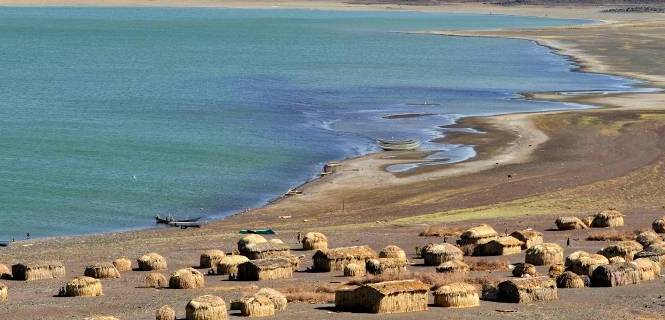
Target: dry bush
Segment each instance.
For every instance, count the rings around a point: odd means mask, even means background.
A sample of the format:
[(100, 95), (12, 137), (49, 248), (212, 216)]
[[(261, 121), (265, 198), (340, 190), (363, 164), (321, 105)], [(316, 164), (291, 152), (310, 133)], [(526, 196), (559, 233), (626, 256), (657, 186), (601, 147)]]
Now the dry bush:
[(510, 261), (501, 259), (502, 260), (485, 261), (487, 260), (470, 261), (466, 261), (471, 271), (505, 271), (509, 270), (508, 266)]
[(609, 230), (607, 231), (597, 232), (589, 234), (584, 240), (591, 241), (616, 241), (635, 240), (637, 234), (639, 234), (639, 231), (625, 231)]
[(456, 227), (434, 226), (428, 226), (425, 230), (420, 233), (419, 236), (426, 237), (434, 237), (455, 236), (460, 236), (465, 229), (460, 227)]
[(319, 286), (301, 286), (295, 287), (281, 288), (278, 290), (284, 294), (289, 302), (298, 302), (314, 304), (334, 303), (335, 299), (335, 292), (338, 286), (326, 285)]

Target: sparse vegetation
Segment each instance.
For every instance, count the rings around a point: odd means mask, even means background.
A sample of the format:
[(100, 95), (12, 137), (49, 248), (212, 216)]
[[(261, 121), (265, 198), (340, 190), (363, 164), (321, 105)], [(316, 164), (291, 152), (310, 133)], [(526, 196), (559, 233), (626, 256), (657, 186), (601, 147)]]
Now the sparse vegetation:
[(595, 232), (590, 234), (584, 239), (590, 241), (617, 241), (634, 240), (639, 231), (627, 231), (607, 230), (609, 231)]
[(280, 290), (286, 297), (289, 302), (298, 302), (314, 304), (333, 303), (335, 299), (335, 291), (338, 286), (328, 285), (322, 285), (320, 286), (302, 286), (285, 288)]
[(434, 226), (428, 226), (425, 230), (420, 233), (419, 236), (424, 237), (434, 237), (455, 236), (459, 236), (464, 230), (463, 228), (459, 227)]
[(508, 271), (509, 261), (504, 259), (499, 260), (487, 261), (488, 260), (468, 261), (465, 262), (469, 265), (471, 271)]

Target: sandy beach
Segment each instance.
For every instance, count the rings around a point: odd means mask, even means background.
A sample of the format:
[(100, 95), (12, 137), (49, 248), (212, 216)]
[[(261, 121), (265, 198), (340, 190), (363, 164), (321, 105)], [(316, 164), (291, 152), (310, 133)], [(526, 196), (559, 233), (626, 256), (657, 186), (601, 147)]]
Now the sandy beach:
[[(327, 234), (332, 247), (366, 244), (378, 249), (394, 243), (414, 255), (414, 248), (440, 239), (417, 235), (428, 226), (463, 228), (487, 222), (501, 233), (530, 227), (544, 233), (546, 241), (562, 244), (572, 238), (571, 246), (565, 248), (566, 255), (576, 250), (595, 252), (607, 243), (602, 241), (584, 241), (587, 236), (599, 230), (551, 231), (557, 215), (585, 216), (612, 207), (626, 213), (626, 226), (617, 229), (620, 233), (649, 229), (653, 220), (665, 214), (665, 94), (657, 92), (567, 96), (555, 93), (529, 93), (528, 98), (594, 105), (595, 109), (464, 118), (454, 126), (478, 129), (478, 134), (451, 134), (442, 141), (475, 145), (478, 157), (458, 164), (430, 166), (405, 174), (392, 174), (384, 170), (387, 165), (409, 162), (424, 156), (420, 153), (378, 153), (344, 161), (336, 172), (301, 187), (303, 194), (282, 199), (264, 207), (210, 223), (199, 229), (164, 228), (77, 237), (62, 237), (21, 241), (0, 251), (0, 262), (8, 265), (23, 261), (62, 260), (67, 268), (67, 278), (33, 282), (3, 281), (10, 289), (10, 300), (0, 306), (1, 319), (81, 319), (94, 314), (114, 315), (122, 319), (154, 319), (154, 310), (165, 304), (173, 305), (180, 319), (184, 317), (185, 304), (195, 296), (215, 293), (228, 301), (265, 286), (281, 289), (300, 287), (309, 290), (337, 285), (345, 279), (336, 274), (297, 272), (292, 279), (257, 283), (228, 281), (223, 276), (208, 276), (206, 288), (189, 290), (160, 290), (140, 287), (146, 272), (127, 272), (120, 279), (104, 281), (104, 297), (86, 299), (54, 297), (66, 279), (83, 274), (84, 266), (125, 256), (133, 260), (146, 252), (160, 252), (169, 262), (168, 272), (198, 264), (199, 253), (208, 249), (234, 250), (240, 228), (272, 227), (280, 233), (276, 236), (296, 248), (296, 233), (318, 230)], [(665, 88), (665, 16), (661, 14), (613, 14), (601, 12), (602, 7), (581, 7), (497, 6), (477, 4), (457, 4), (434, 6), (354, 5), (329, 1), (219, 1), (65, 0), (0, 0), (0, 5), (76, 5), (185, 6), (270, 8), (275, 7), (356, 10), (405, 10), (488, 13), (594, 19), (603, 23), (569, 27), (457, 32), (424, 29), (422, 33), (450, 36), (508, 37), (536, 41), (576, 60), (581, 71), (614, 74), (643, 80), (646, 87)], [(560, 290), (557, 302), (528, 305), (516, 305), (482, 301), (479, 308), (448, 310), (433, 308), (425, 312), (387, 316), (396, 319), (440, 319), (443, 314), (455, 319), (497, 318), (502, 319), (660, 319), (665, 309), (664, 284), (661, 279), (635, 286)], [(348, 319), (385, 317), (331, 312), (330, 304), (293, 303), (274, 318)], [(509, 271), (472, 271), (473, 278), (499, 278), (509, 276)], [(487, 260), (524, 261), (523, 253), (502, 257), (469, 257), (469, 261)], [(312, 251), (295, 251), (304, 256), (303, 266), (311, 265)], [(432, 272), (435, 267), (411, 266), (417, 272)]]

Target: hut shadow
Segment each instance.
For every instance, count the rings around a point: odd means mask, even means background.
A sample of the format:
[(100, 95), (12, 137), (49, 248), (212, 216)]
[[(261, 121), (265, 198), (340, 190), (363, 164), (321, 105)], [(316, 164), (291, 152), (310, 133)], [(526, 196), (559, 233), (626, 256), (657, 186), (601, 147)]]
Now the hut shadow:
[(330, 305), (332, 306), (324, 306), (316, 307), (313, 309), (318, 310), (330, 312), (334, 312), (337, 313), (342, 311), (340, 311), (335, 309), (334, 305)]

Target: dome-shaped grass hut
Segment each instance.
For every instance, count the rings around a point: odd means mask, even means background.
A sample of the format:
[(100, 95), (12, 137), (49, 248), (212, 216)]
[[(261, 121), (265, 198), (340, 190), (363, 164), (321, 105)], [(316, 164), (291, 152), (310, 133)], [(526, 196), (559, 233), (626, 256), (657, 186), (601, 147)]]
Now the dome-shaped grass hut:
[(112, 262), (113, 264), (119, 272), (127, 272), (132, 270), (132, 264), (131, 260), (128, 259), (123, 257), (124, 258), (119, 258), (115, 260)]
[(205, 280), (203, 274), (197, 270), (190, 268), (186, 268), (175, 271), (171, 275), (169, 281), (169, 288), (174, 289), (194, 289), (201, 288), (205, 286)]
[(366, 269), (367, 273), (374, 275), (391, 274), (396, 275), (407, 271), (406, 266), (407, 265), (405, 261), (400, 259), (392, 258), (377, 258), (373, 259), (368, 259), (366, 262)]
[(454, 283), (442, 286), (433, 292), (434, 298), (434, 305), (438, 307), (467, 308), (479, 306), (480, 302), (478, 291), (473, 285), (466, 283)]
[(15, 280), (31, 281), (35, 280), (52, 279), (64, 277), (66, 273), (63, 263), (58, 261), (39, 261), (41, 262), (25, 263), (21, 263), (12, 265), (12, 279)]
[(657, 233), (665, 233), (665, 217), (662, 217), (657, 219), (652, 222), (652, 229)]
[(204, 295), (191, 300), (186, 307), (186, 320), (228, 320), (228, 314), (225, 301), (219, 297), (211, 295)]
[(642, 251), (638, 252), (634, 257), (636, 259), (643, 258), (647, 258), (657, 263), (662, 267), (665, 266), (665, 245), (660, 243), (658, 244), (653, 244), (647, 247)]
[(150, 288), (164, 288), (168, 286), (168, 281), (164, 275), (160, 273), (154, 272), (147, 274), (144, 279), (144, 286)]
[(225, 255), (225, 253), (221, 250), (216, 249), (212, 249), (204, 252), (200, 255), (200, 262), (199, 264), (200, 268), (215, 268)]
[(302, 240), (303, 250), (328, 250), (328, 240), (326, 236), (322, 233), (318, 232), (310, 232), (306, 234)]
[(460, 260), (450, 260), (452, 261), (447, 261), (439, 265), (435, 269), (437, 273), (441, 273), (453, 275), (458, 275), (462, 278), (466, 277), (470, 271), (470, 267), (464, 262)]
[(595, 215), (593, 220), (591, 226), (595, 228), (620, 227), (624, 225), (624, 215), (620, 212), (611, 208), (610, 210), (605, 210), (600, 212)]
[(593, 272), (591, 278), (591, 282), (594, 287), (612, 287), (636, 284), (640, 283), (640, 273), (635, 265), (627, 262), (621, 262), (619, 263), (614, 263), (597, 267)]
[(155, 311), (156, 320), (176, 320), (176, 314), (174, 310), (168, 305), (164, 305)]
[(166, 259), (160, 255), (156, 253), (152, 252), (142, 256), (137, 260), (138, 264), (138, 270), (143, 271), (153, 271), (164, 270), (168, 268)]
[(0, 303), (2, 302), (6, 302), (8, 299), (8, 287), (5, 285), (1, 283), (0, 284)]
[(284, 243), (264, 242), (258, 243), (249, 243), (244, 246), (240, 253), (245, 256), (251, 260), (262, 259), (278, 256), (290, 255), (290, 247)]
[(408, 263), (408, 260), (405, 251), (401, 248), (395, 245), (389, 245), (385, 247), (379, 252), (379, 258), (390, 258), (399, 260), (406, 264)]
[(643, 232), (642, 232), (637, 235), (635, 240), (639, 243), (644, 247), (646, 247), (652, 244), (656, 243), (663, 242), (662, 238), (655, 232), (653, 231), (645, 231)]
[(356, 288), (346, 288), (335, 291), (335, 309), (339, 311), (377, 313), (397, 313), (422, 311), (427, 310), (429, 286), (417, 280), (396, 280), (362, 285)]
[(0, 279), (12, 279), (12, 274), (10, 268), (5, 265), (0, 263)]
[(240, 239), (237, 243), (238, 250), (239, 252), (243, 252), (243, 251), (248, 244), (252, 244), (263, 243), (269, 242), (262, 236), (257, 234), (248, 234)]
[(628, 240), (626, 241), (619, 241), (612, 244), (606, 247), (599, 251), (599, 255), (600, 254), (608, 258), (616, 257), (620, 257), (629, 262), (633, 260), (635, 254), (643, 250), (642, 245), (635, 241)]
[(289, 260), (281, 257), (274, 257), (265, 259), (251, 260), (238, 265), (238, 273), (237, 280), (248, 281), (257, 281), (266, 280), (283, 279), (292, 278), (293, 270)]
[(362, 277), (366, 275), (366, 271), (365, 266), (361, 266), (360, 264), (356, 263), (350, 263), (344, 266), (344, 268), (343, 273), (345, 277)]
[(560, 264), (555, 264), (551, 265), (548, 271), (548, 276), (555, 279), (564, 272), (565, 272), (565, 268), (564, 265)]
[(661, 265), (649, 259), (645, 258), (640, 258), (630, 262), (635, 265), (640, 275), (640, 281), (649, 281), (654, 280), (660, 277), (661, 269)]
[(478, 255), (489, 256), (499, 256), (517, 254), (521, 253), (522, 242), (515, 238), (511, 236), (507, 236), (503, 237), (499, 237), (479, 246), (475, 253)]
[(516, 277), (533, 277), (537, 276), (537, 271), (534, 265), (527, 263), (516, 263), (512, 271), (512, 275)]
[(525, 250), (535, 245), (543, 243), (543, 233), (539, 232), (532, 229), (524, 229), (526, 230), (515, 231), (509, 235), (515, 238), (521, 242), (521, 250)]
[(562, 264), (564, 263), (563, 253), (563, 249), (558, 244), (552, 243), (544, 243), (542, 244), (536, 245), (526, 250), (525, 258), (525, 262), (538, 266), (539, 265)]
[(217, 266), (217, 274), (222, 275), (229, 275), (230, 280), (236, 279), (238, 271), (238, 265), (239, 265), (250, 260), (246, 257), (241, 255), (227, 255), (221, 259)]
[(521, 303), (526, 304), (541, 301), (550, 301), (558, 299), (558, 292), (555, 280), (548, 277), (532, 277), (530, 278), (517, 278), (504, 281), (498, 284), (498, 298), (500, 301), (512, 303)]
[(104, 262), (100, 263), (97, 263), (93, 265), (85, 267), (84, 275), (90, 277), (98, 279), (113, 279), (120, 278), (120, 273), (117, 269), (113, 263)]
[(584, 252), (579, 255), (574, 259), (571, 258), (570, 263), (568, 269), (574, 273), (579, 274), (577, 275), (591, 276), (594, 270), (599, 266), (609, 264), (609, 260), (605, 256), (598, 254), (592, 254)]
[(271, 300), (264, 296), (252, 296), (242, 298), (239, 303), (239, 309), (242, 316), (253, 317), (260, 317), (273, 316), (275, 313), (275, 307)]
[(560, 217), (555, 220), (555, 224), (556, 224), (558, 230), (568, 230), (585, 229), (589, 229), (588, 225), (583, 222), (580, 218), (571, 216), (566, 216), (564, 217)]
[(451, 244), (445, 243), (425, 247), (422, 252), (422, 256), (424, 260), (424, 264), (428, 266), (437, 266), (445, 262), (453, 260), (463, 260), (464, 252), (459, 248)]
[(64, 296), (71, 297), (93, 297), (100, 296), (103, 294), (101, 281), (97, 279), (85, 276), (80, 276), (82, 277), (77, 277), (70, 281), (65, 284), (64, 291)]
[(473, 227), (463, 232), (460, 237), (459, 244), (466, 255), (472, 255), (475, 253), (477, 246), (484, 244), (494, 239), (498, 238), (498, 233), (490, 226), (486, 224), (482, 224), (475, 227)]
[(558, 288), (585, 288), (585, 283), (583, 278), (577, 274), (571, 271), (566, 271), (556, 278), (556, 283)]
[(275, 310), (279, 311), (286, 310), (288, 303), (287, 297), (283, 294), (275, 289), (269, 288), (261, 288), (254, 296), (262, 296), (266, 297), (271, 300), (275, 307)]
[(342, 271), (345, 265), (349, 263), (356, 263), (364, 266), (368, 259), (378, 258), (376, 252), (367, 246), (355, 246), (353, 247), (345, 247), (330, 249), (326, 251), (318, 250), (313, 256), (313, 271), (318, 272)]

